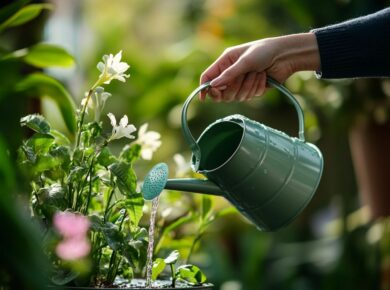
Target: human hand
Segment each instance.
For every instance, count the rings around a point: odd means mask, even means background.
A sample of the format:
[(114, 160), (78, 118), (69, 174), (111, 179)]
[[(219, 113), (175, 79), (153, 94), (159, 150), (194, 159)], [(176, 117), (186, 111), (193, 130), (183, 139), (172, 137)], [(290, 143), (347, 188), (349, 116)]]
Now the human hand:
[(311, 33), (302, 33), (273, 38), (268, 38), (247, 43), (226, 49), (222, 55), (208, 68), (204, 72), (201, 76), (200, 83), (211, 81), (211, 88), (207, 91), (202, 91), (199, 98), (203, 101), (208, 93), (215, 101), (225, 101), (229, 102), (235, 100), (242, 101), (247, 100), (255, 96), (261, 96), (264, 92), (266, 88), (266, 77), (269, 76), (282, 83), (292, 74), (297, 71), (306, 70), (319, 70), (320, 66), (320, 59), (315, 35)]

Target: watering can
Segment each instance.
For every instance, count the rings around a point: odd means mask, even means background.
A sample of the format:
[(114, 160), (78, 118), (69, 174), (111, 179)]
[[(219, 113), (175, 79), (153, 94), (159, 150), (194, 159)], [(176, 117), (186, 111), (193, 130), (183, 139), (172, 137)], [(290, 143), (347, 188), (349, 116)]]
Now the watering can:
[(304, 131), (304, 117), (302, 109), (296, 99), (289, 90), (271, 78), (267, 78), (267, 82), (269, 86), (277, 89), (289, 99), (297, 111), (299, 126), (298, 138), (289, 136), (283, 132), (274, 129), (238, 114), (228, 116), (218, 120), (208, 126), (201, 134), (199, 138), (195, 140), (188, 126), (187, 119), (187, 112), (189, 104), (198, 93), (210, 87), (210, 83), (205, 83), (193, 91), (184, 104), (181, 117), (183, 134), (192, 151), (191, 167), (196, 172), (203, 174), (207, 179), (186, 178), (182, 179), (168, 179), (168, 166), (164, 163), (158, 164), (146, 175), (142, 190), (145, 199), (150, 200), (158, 196), (163, 189), (177, 190), (223, 196), (233, 204), (238, 210), (243, 215), (261, 230), (266, 231), (274, 231), (287, 225), (304, 209), (313, 196), (319, 184), (323, 169), (323, 160), (321, 152), (315, 145), (305, 142)]

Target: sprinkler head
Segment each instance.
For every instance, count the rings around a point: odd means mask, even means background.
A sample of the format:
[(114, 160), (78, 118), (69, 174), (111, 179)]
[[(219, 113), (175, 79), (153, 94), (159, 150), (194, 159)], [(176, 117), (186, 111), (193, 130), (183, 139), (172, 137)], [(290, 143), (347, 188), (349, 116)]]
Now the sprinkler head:
[(142, 188), (142, 193), (144, 197), (144, 199), (148, 200), (152, 200), (158, 196), (159, 196), (165, 187), (166, 183), (167, 183), (169, 170), (167, 164), (165, 163), (159, 163), (153, 167), (145, 177), (144, 182)]

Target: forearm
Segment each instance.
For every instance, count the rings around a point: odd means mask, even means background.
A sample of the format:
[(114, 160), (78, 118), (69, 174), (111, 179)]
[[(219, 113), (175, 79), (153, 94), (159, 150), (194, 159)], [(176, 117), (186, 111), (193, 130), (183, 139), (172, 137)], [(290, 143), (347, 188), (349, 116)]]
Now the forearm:
[(342, 78), (365, 77), (381, 77), (390, 76), (390, 8), (388, 8), (367, 16), (358, 18), (338, 24), (313, 30), (312, 32), (316, 35), (320, 56), (321, 67), (320, 71), (323, 78)]

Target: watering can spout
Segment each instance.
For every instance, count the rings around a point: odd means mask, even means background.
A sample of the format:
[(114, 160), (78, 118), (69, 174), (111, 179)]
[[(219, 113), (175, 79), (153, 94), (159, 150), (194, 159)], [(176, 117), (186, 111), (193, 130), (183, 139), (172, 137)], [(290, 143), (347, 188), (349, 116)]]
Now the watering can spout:
[(183, 191), (188, 192), (207, 194), (220, 196), (224, 196), (225, 192), (217, 185), (211, 181), (206, 179), (184, 178), (178, 179), (168, 179), (164, 189)]

